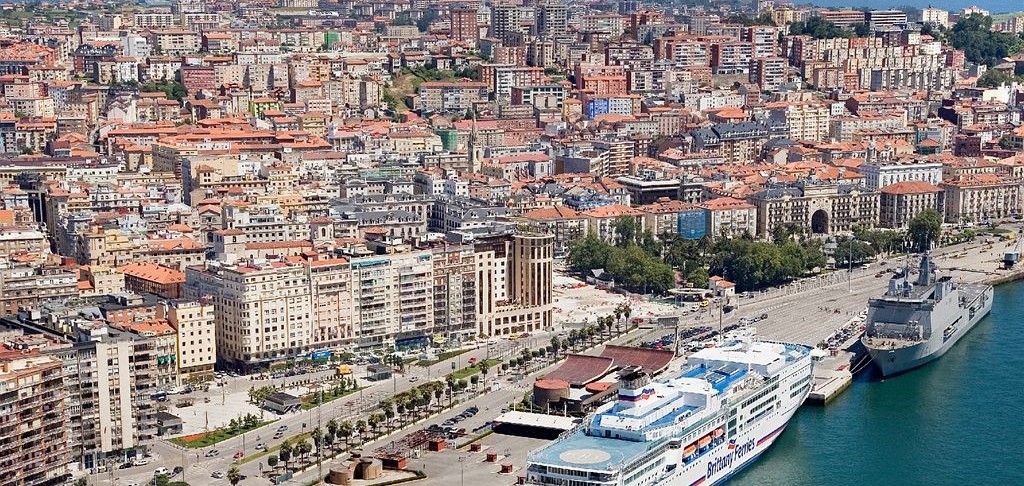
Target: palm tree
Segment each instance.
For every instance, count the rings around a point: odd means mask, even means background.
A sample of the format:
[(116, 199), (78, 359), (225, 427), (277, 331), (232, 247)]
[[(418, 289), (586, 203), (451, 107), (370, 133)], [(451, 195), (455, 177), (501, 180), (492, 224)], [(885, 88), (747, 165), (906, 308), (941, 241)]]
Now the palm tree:
[(335, 442), (335, 435), (328, 431), (324, 435), (322, 439), (324, 446), (333, 452), (333, 446)]
[(416, 413), (423, 400), (423, 392), (418, 386), (409, 391), (409, 405), (411, 408), (410, 412), (414, 415), (418, 415)]
[[(632, 311), (631, 307), (627, 304), (623, 304), (622, 309), (622, 314), (624, 318), (627, 322), (627, 329), (628, 327), (628, 321), (631, 317)], [(621, 335), (621, 328), (617, 328), (618, 334)]]
[(284, 464), (286, 470), (289, 462), (294, 451), (293, 447), (290, 441), (287, 438), (281, 445), (279, 451), (279, 457)]
[(575, 350), (575, 346), (580, 337), (580, 332), (576, 329), (571, 329), (569, 332), (568, 337), (570, 350)]
[(434, 397), (438, 402), (438, 406), (440, 409), (443, 405), (443, 402), (441, 400), (444, 394), (444, 386), (436, 386), (434, 389)]
[(339, 436), (338, 432), (339, 428), (338, 423), (335, 419), (330, 419), (326, 425), (327, 430), (330, 435), (337, 437)]
[(322, 455), (321, 452), (321, 443), (323, 432), (319, 427), (315, 427), (311, 432), (311, 436), (312, 440), (317, 452), (318, 456)]
[(238, 467), (232, 466), (227, 472), (226, 476), (232, 486), (235, 486), (242, 480), (242, 476)]
[(307, 441), (303, 440), (296, 445), (296, 452), (305, 460), (312, 451), (314, 447)]
[(355, 423), (355, 428), (359, 435), (360, 442), (362, 440), (364, 432), (366, 431), (367, 426), (367, 422), (361, 419)]
[(376, 432), (379, 425), (381, 424), (382, 420), (380, 413), (372, 413), (367, 419), (367, 424)]
[(486, 379), (486, 376), (489, 370), (490, 366), (486, 360), (479, 362), (478, 368), (480, 372), (484, 379)]
[(712, 245), (711, 235), (705, 234), (698, 240), (697, 245), (699, 251), (702, 258), (706, 257), (707, 253), (710, 249)]
[(403, 397), (396, 397), (396, 402), (395, 407), (397, 414), (400, 423), (404, 423), (404, 416), (406, 409), (406, 399)]
[(339, 437), (343, 438), (347, 447), (349, 444), (349, 439), (352, 434), (354, 429), (352, 424), (348, 421), (344, 421), (339, 425), (338, 432)]

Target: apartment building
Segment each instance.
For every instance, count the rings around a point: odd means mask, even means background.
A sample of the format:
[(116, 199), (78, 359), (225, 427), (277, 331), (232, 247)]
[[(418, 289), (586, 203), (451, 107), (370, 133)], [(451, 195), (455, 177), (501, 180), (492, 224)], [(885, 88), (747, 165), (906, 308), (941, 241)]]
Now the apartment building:
[(753, 194), (746, 199), (757, 208), (757, 235), (768, 235), (780, 224), (795, 224), (814, 234), (828, 234), (840, 231), (851, 231), (854, 225), (865, 227), (873, 227), (878, 225), (879, 215), (879, 192), (867, 190), (861, 186), (845, 185), (823, 182), (807, 181), (788, 186), (769, 187)]
[(756, 58), (751, 61), (749, 76), (749, 82), (756, 83), (761, 90), (770, 90), (774, 91), (787, 81), (787, 72), (788, 66), (785, 58), (777, 57), (765, 57), (761, 58)]
[(756, 225), (758, 213), (757, 208), (746, 201), (729, 197), (720, 197), (700, 203), (696, 206), (705, 210), (705, 234), (713, 238), (718, 237), (732, 238), (748, 234), (753, 236), (756, 232)]
[(0, 310), (5, 314), (16, 313), (20, 307), (34, 306), (46, 301), (64, 299), (78, 296), (78, 279), (76, 273), (65, 268), (51, 265), (40, 265), (9, 260), (0, 262)]
[(938, 185), (943, 179), (943, 164), (938, 161), (930, 161), (926, 159), (898, 159), (896, 160), (878, 160), (868, 161), (860, 166), (858, 170), (864, 178), (865, 185), (868, 190), (877, 190), (903, 181), (921, 181), (933, 185)]
[(137, 29), (167, 28), (175, 26), (176, 16), (170, 13), (152, 12), (138, 12), (134, 14), (134, 24)]
[(587, 235), (588, 221), (586, 216), (567, 206), (554, 206), (554, 207), (534, 209), (525, 213), (520, 217), (514, 218), (517, 222), (524, 225), (529, 231), (534, 232), (553, 235), (554, 254), (561, 257), (567, 255), (570, 243)]
[(930, 209), (938, 210), (942, 215), (943, 190), (935, 185), (919, 180), (907, 180), (885, 186), (879, 189), (880, 197), (879, 226), (886, 228), (900, 229), (905, 228), (913, 218), (923, 211)]
[(456, 111), (463, 112), (472, 107), (474, 103), (486, 102), (488, 98), (488, 85), (482, 82), (464, 81), (433, 81), (420, 84), (417, 100), (416, 108), (423, 111)]
[(477, 19), (478, 11), (476, 8), (466, 7), (454, 7), (450, 9), (450, 30), (452, 39), (461, 42), (477, 42), (480, 30)]
[(61, 484), (67, 479), (69, 456), (67, 431), (69, 424), (65, 410), (67, 393), (60, 361), (52, 357), (40, 355), (36, 352), (26, 354), (21, 351), (0, 352), (0, 486), (48, 486)]
[(266, 365), (279, 360), (304, 355), (313, 350), (313, 317), (310, 280), (304, 264), (287, 261), (270, 262), (246, 262), (235, 265), (223, 265), (213, 261), (205, 267), (190, 267), (186, 269), (186, 298), (193, 299), (209, 298), (213, 302), (216, 321), (215, 334), (218, 338), (218, 359), (227, 364), (244, 367)]
[(101, 466), (106, 467), (109, 459), (119, 459), (134, 456), (140, 443), (139, 423), (136, 408), (141, 402), (150, 401), (149, 395), (136, 389), (133, 368), (134, 340), (108, 337), (104, 339), (78, 343), (69, 348), (57, 348), (46, 352), (61, 361), (68, 398), (66, 404), (68, 412), (68, 441), (71, 460), (77, 462), (87, 471), (96, 472)]
[(864, 23), (866, 19), (866, 15), (864, 11), (856, 10), (826, 10), (818, 13), (818, 16), (825, 20), (835, 24), (840, 27), (849, 28), (858, 23)]
[(980, 222), (1000, 218), (1007, 218), (1014, 214), (1022, 214), (1021, 194), (1021, 184), (994, 174), (982, 173), (961, 175), (944, 180), (939, 186), (944, 191), (943, 200), (946, 221), (955, 223), (966, 222)]
[(153, 30), (150, 32), (151, 38), (151, 44), (155, 53), (168, 56), (180, 56), (197, 53), (201, 47), (200, 38), (198, 33), (193, 31), (173, 29), (166, 29), (162, 30)]
[(745, 122), (741, 123), (722, 123), (692, 131), (693, 150), (700, 152), (711, 152), (721, 155), (727, 163), (748, 163), (757, 159), (769, 137), (769, 131), (763, 124), (752, 122)]
[[(473, 246), (468, 244), (459, 244), (451, 245), (445, 244), (432, 249), (433, 275), (433, 304), (435, 331), (449, 340), (458, 342), (472, 339), (478, 333), (477, 314), (477, 280), (476, 253)], [(423, 336), (420, 341), (425, 341), (428, 336)]]
[(478, 334), (490, 336), (513, 336), (522, 333), (548, 329), (552, 323), (553, 307), (552, 303), (553, 235), (527, 234), (490, 235), (475, 240), (478, 294), (477, 304)]
[(851, 142), (859, 132), (870, 130), (884, 132), (889, 132), (906, 128), (906, 117), (899, 115), (888, 115), (871, 112), (863, 112), (856, 116), (844, 116), (832, 117), (829, 121), (829, 137), (840, 142)]
[(185, 281), (184, 273), (178, 270), (152, 263), (136, 262), (118, 268), (117, 270), (124, 275), (124, 286), (127, 290), (138, 293), (152, 293), (168, 299), (176, 299), (182, 297), (182, 287)]
[(828, 104), (815, 102), (796, 103), (784, 102), (768, 103), (765, 108), (772, 120), (785, 128), (789, 139), (794, 140), (825, 141), (828, 137), (828, 131), (830, 116)]
[(176, 358), (174, 362), (178, 368), (176, 374), (179, 384), (212, 377), (217, 356), (216, 322), (213, 303), (208, 299), (198, 300), (172, 300), (164, 303), (164, 306), (157, 311), (158, 316), (166, 321), (175, 331), (176, 341)]

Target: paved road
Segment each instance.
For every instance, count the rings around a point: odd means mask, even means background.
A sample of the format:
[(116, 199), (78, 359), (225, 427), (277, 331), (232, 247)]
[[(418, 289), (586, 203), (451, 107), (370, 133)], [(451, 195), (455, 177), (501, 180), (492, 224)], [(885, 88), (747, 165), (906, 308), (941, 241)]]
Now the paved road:
[[(370, 386), (351, 398), (332, 401), (317, 410), (288, 414), (259, 430), (217, 444), (221, 456), (210, 458), (203, 457), (204, 450), (182, 449), (165, 442), (158, 442), (150, 446), (154, 456), (150, 465), (115, 471), (114, 483), (119, 485), (144, 484), (151, 476), (155, 468), (185, 465), (185, 480), (194, 485), (227, 484), (226, 479), (215, 480), (209, 476), (214, 471), (226, 471), (232, 463), (231, 454), (242, 449), (248, 455), (255, 453), (255, 444), (261, 440), (271, 447), (283, 441), (271, 439), (275, 430), (282, 425), (288, 426), (288, 436), (310, 430), (319, 417), (325, 424), (329, 419), (354, 420), (366, 417), (381, 399), (409, 389), (425, 380), (439, 378), (467, 364), (469, 359), (505, 358), (517, 355), (522, 347), (537, 348), (547, 344), (553, 331), (520, 340), (502, 340), (492, 347), (484, 346), (427, 368), (413, 367), (406, 375)], [(837, 272), (758, 294), (754, 299), (739, 299), (738, 309), (722, 322), (726, 325), (736, 322), (741, 317), (769, 313), (769, 318), (756, 324), (759, 336), (814, 345), (820, 341), (865, 307), (867, 299), (884, 291), (885, 280), (874, 276), (882, 266), (877, 264), (868, 269), (856, 269), (852, 272)], [(472, 404), (481, 408), (482, 413), (460, 425), (470, 430), (493, 418), (504, 405), (522, 396), (531, 380), (527, 379), (518, 385), (502, 382), (500, 390), (484, 394), (428, 423), (439, 423)], [(940, 266), (958, 266), (966, 268), (994, 268), (1006, 244), (997, 243), (992, 251), (975, 242), (942, 249), (934, 253)], [(719, 325), (718, 312), (714, 309), (702, 314), (685, 316), (684, 325)], [(618, 343), (646, 340), (666, 333), (667, 329), (637, 330), (614, 341)], [(266, 463), (264, 459), (242, 465), (240, 470), (250, 478), (245, 484), (261, 484), (265, 480), (258, 477), (260, 463)], [(251, 386), (265, 383), (241, 377), (228, 380), (228, 391), (243, 392)], [(102, 473), (89, 478), (93, 484), (110, 484), (110, 474)], [(314, 376), (327, 381), (330, 371), (314, 375), (304, 375), (291, 380), (305, 379)], [(366, 450), (372, 450), (388, 439), (364, 446)], [(293, 483), (307, 476), (312, 480), (315, 470), (295, 478)], [(886, 267), (897, 265), (901, 259), (886, 260)], [(985, 274), (968, 274), (967, 278), (978, 279)], [(954, 259), (949, 255), (966, 253), (967, 256)], [(210, 390), (214, 400), (220, 390)], [(408, 381), (414, 376), (418, 378), (417, 383)]]
[[(116, 471), (113, 480), (115, 485), (144, 484), (151, 478), (155, 469), (162, 466), (171, 469), (184, 463), (186, 480), (194, 485), (226, 483), (226, 479), (216, 480), (209, 476), (214, 471), (225, 472), (233, 464), (232, 454), (244, 450), (246, 456), (258, 452), (255, 447), (259, 441), (271, 447), (281, 443), (284, 439), (312, 429), (318, 418), (325, 424), (330, 419), (355, 421), (370, 414), (382, 399), (410, 389), (429, 379), (440, 379), (452, 371), (467, 366), (470, 358), (481, 360), (492, 358), (505, 359), (518, 355), (523, 347), (534, 349), (547, 345), (553, 332), (543, 332), (524, 339), (498, 340), (492, 347), (484, 344), (463, 354), (428, 367), (410, 367), (405, 374), (372, 385), (351, 396), (330, 402), (317, 409), (293, 413), (278, 417), (274, 422), (262, 428), (220, 443), (214, 446), (220, 453), (217, 457), (205, 457), (205, 453), (212, 448), (196, 449), (185, 449), (163, 441), (150, 444), (151, 457), (150, 464)], [(226, 378), (228, 392), (243, 392), (253, 386), (275, 382), (280, 384), (281, 380), (253, 381), (248, 377)], [(90, 476), (90, 484), (111, 484), (110, 473), (99, 473)], [(326, 381), (332, 376), (330, 372), (320, 372), (290, 378), (291, 382), (316, 377)], [(242, 465), (242, 472), (255, 479), (260, 460)], [(194, 394), (193, 398), (201, 398), (208, 395), (215, 404), (222, 390), (215, 388), (207, 392)], [(279, 426), (288, 426), (285, 438), (274, 440), (273, 435)], [(494, 402), (509, 401), (501, 394), (495, 394)], [(273, 419), (274, 415), (266, 414), (264, 418)], [(410, 381), (415, 376), (417, 381)]]

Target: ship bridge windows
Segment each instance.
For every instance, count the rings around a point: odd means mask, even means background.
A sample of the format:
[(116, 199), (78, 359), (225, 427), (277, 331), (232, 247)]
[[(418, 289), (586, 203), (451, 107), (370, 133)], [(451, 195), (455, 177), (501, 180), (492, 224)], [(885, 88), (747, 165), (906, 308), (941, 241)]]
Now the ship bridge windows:
[(633, 474), (626, 478), (624, 484), (629, 485), (634, 483), (638, 481), (638, 480), (652, 471), (660, 467), (664, 462), (664, 457), (663, 457), (649, 464)]

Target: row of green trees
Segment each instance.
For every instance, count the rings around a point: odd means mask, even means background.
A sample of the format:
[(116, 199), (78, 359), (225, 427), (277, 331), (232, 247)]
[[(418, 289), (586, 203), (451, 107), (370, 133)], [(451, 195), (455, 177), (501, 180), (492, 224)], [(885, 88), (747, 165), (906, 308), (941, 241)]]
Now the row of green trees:
[(792, 35), (806, 35), (819, 39), (863, 37), (870, 35), (870, 28), (863, 22), (854, 24), (848, 29), (840, 27), (834, 23), (817, 16), (814, 16), (805, 21), (800, 21), (790, 24), (789, 33)]
[[(616, 283), (636, 291), (663, 292), (675, 286), (674, 273), (678, 271), (692, 287), (707, 288), (709, 274), (720, 275), (737, 284), (738, 290), (744, 291), (779, 285), (826, 266), (827, 256), (821, 241), (810, 237), (802, 226), (791, 224), (778, 225), (772, 231), (770, 241), (757, 241), (749, 234), (733, 238), (687, 240), (676, 234), (666, 233), (657, 237), (638, 228), (634, 218), (624, 217), (614, 221), (615, 244), (607, 243), (593, 233), (570, 244), (568, 263), (575, 270), (583, 272), (602, 268), (616, 279)], [(838, 268), (866, 261), (878, 255), (904, 251), (924, 251), (938, 243), (942, 232), (942, 216), (931, 208), (911, 219), (907, 232), (854, 227), (851, 236), (837, 237), (831, 254)]]
[(648, 231), (642, 231), (633, 217), (621, 217), (613, 222), (616, 240), (614, 245), (601, 240), (595, 233), (591, 232), (583, 238), (571, 243), (568, 258), (571, 266), (580, 271), (603, 269), (613, 277), (618, 285), (623, 285), (636, 291), (662, 293), (676, 286), (673, 268), (661, 259), (662, 244)]

